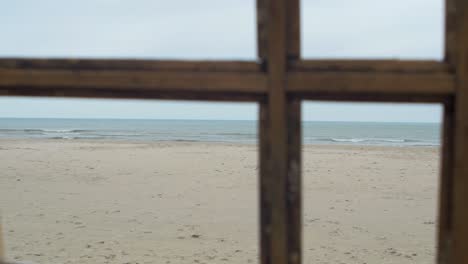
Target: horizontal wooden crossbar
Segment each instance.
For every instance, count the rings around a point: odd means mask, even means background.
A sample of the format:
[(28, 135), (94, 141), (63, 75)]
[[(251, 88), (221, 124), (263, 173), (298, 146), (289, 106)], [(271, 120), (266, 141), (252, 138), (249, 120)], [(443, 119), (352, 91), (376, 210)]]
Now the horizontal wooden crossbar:
[(444, 101), (455, 92), (454, 85), (454, 75), (449, 70), (448, 66), (440, 62), (430, 61), (371, 60), (316, 60), (312, 61), (300, 61), (290, 64), (287, 85), (288, 92), (296, 93), (299, 97), (307, 99), (352, 100), (377, 101), (439, 102)]
[(450, 70), (448, 65), (442, 62), (429, 60), (335, 60), (302, 60), (290, 62), (288, 66), (289, 70), (295, 72), (331, 72), (329, 71), (338, 72), (366, 72), (407, 73), (448, 73)]
[(116, 98), (134, 98), (203, 99), (213, 99), (232, 98), (232, 100), (257, 100), (266, 93), (266, 76), (260, 72), (258, 64), (251, 62), (207, 62), (151, 61), (97, 60), (21, 60), (8, 59), (0, 61), (0, 94), (6, 95), (103, 97)]
[[(75, 60), (53, 59), (1, 59), (0, 64), (0, 95), (39, 96), (101, 97), (110, 98), (183, 99), (247, 100), (256, 101), (266, 96), (268, 91), (266, 74), (260, 63), (244, 61), (161, 61), (139, 60)], [(432, 61), (362, 60), (305, 60), (288, 64), (286, 87), (288, 93), (304, 99), (401, 101), (418, 102), (442, 102), (454, 94), (454, 75), (444, 63)]]
[(205, 72), (247, 72), (254, 73), (260, 71), (260, 66), (257, 62), (243, 61), (192, 61), (170, 60), (133, 60), (111, 59), (18, 59), (13, 58), (9, 59), (0, 59), (0, 69), (29, 69), (40, 70), (51, 69), (74, 70), (117, 70), (140, 71), (182, 71)]

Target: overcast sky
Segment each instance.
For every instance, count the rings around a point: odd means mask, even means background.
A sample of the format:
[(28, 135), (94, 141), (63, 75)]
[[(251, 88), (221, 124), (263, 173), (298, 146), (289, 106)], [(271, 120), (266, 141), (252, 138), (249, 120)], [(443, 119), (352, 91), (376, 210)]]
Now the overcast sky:
[[(254, 60), (256, 56), (255, 0), (86, 0), (15, 0), (2, 2), (0, 10), (0, 57), (68, 57), (196, 59), (239, 59)], [(302, 0), (302, 52), (304, 58), (368, 58), (441, 59), (443, 52), (443, 0)], [(0, 117), (87, 117), (141, 118), (239, 119), (255, 119), (257, 113), (255, 104), (223, 104), (183, 102), (57, 99), (4, 98), (0, 99)], [(436, 122), (440, 120), (440, 107), (436, 105), (394, 105), (362, 104), (304, 103), (304, 119), (311, 120), (405, 121)]]

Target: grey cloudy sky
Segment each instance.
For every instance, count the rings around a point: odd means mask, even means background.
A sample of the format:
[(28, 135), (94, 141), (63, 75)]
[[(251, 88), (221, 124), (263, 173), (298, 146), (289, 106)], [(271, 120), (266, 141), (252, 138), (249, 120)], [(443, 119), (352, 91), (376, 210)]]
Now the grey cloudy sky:
[[(198, 59), (241, 59), (254, 60), (256, 55), (255, 0), (85, 0), (16, 0), (2, 2), (0, 10), (0, 57), (67, 57), (130, 58)], [(443, 0), (302, 0), (302, 53), (305, 58), (368, 58), (441, 59), (443, 52)], [(176, 102), (56, 99), (0, 98), (0, 116), (21, 117), (102, 117), (125, 118), (189, 118), (212, 119), (256, 119), (256, 106), (252, 104), (220, 104)], [(436, 122), (440, 120), (440, 107), (435, 105), (398, 105), (314, 103), (304, 103), (304, 117), (309, 120), (410, 121)]]

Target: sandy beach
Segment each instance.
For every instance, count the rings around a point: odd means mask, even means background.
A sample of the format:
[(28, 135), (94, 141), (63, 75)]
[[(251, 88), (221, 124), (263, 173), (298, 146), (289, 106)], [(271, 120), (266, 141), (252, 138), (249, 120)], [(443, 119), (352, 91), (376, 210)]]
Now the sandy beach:
[[(0, 205), (8, 260), (28, 260), (42, 263), (258, 263), (258, 230), (257, 149), (255, 145), (176, 142), (142, 143), (61, 140), (0, 140)], [(380, 263), (387, 264), (431, 263), (434, 257), (439, 159), (439, 149), (434, 147), (392, 147), (320, 145), (304, 147), (303, 161), (304, 193), (304, 263)]]

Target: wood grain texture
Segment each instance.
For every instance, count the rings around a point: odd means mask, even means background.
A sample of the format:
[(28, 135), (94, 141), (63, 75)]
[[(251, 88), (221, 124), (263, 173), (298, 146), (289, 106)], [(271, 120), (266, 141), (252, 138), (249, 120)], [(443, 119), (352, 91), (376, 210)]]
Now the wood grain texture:
[(300, 26), (300, 0), (289, 0), (286, 5), (287, 15), (286, 35), (287, 39), (286, 38), (287, 44), (287, 56), (288, 62), (295, 61), (300, 59), (301, 49)]
[(451, 74), (449, 64), (437, 61), (423, 60), (338, 60), (302, 60), (291, 62), (289, 71), (296, 72), (311, 72), (315, 73), (320, 72), (333, 72), (338, 73), (342, 72), (347, 73), (387, 73), (426, 74), (433, 73), (437, 74), (441, 73), (446, 74)]
[(109, 71), (114, 70), (137, 71), (162, 71), (167, 72), (174, 71), (179, 72), (183, 71), (196, 72), (251, 72), (255, 73), (260, 71), (260, 64), (248, 61), (192, 61), (170, 60), (130, 60), (108, 59), (28, 59), (11, 58), (7, 59), (0, 59), (0, 69), (19, 69), (42, 70), (48, 70), (52, 69), (59, 70), (105, 70)]
[(287, 207), (289, 234), (288, 232), (289, 260), (289, 264), (298, 264), (302, 263), (302, 190), (301, 167), (301, 147), (302, 143), (301, 126), (301, 99), (288, 99), (287, 106), (288, 134), (288, 163), (287, 186)]
[(444, 60), (449, 66), (451, 70), (454, 70), (455, 66), (457, 63), (457, 34), (456, 34), (458, 22), (457, 21), (457, 0), (445, 0), (445, 41)]
[(448, 64), (435, 61), (412, 61), (390, 60), (307, 60), (292, 63), (288, 77), (288, 92), (302, 94), (309, 99), (346, 100), (384, 101), (431, 102), (442, 102), (455, 93), (455, 76), (450, 70)]
[[(135, 91), (135, 98), (141, 98), (136, 94), (145, 91), (177, 94), (181, 92), (220, 93), (234, 93), (256, 95), (267, 93), (267, 76), (261, 73), (260, 65), (252, 62), (192, 62), (170, 61), (140, 61), (60, 60), (13, 60), (0, 60), (0, 93), (4, 95), (28, 95), (55, 96), (62, 94), (78, 94), (82, 91), (96, 89), (102, 94), (107, 93), (111, 98), (114, 91)], [(434, 95), (441, 97), (454, 93), (454, 76), (448, 70), (448, 65), (436, 62), (406, 61), (304, 61), (293, 63), (293, 67), (287, 78), (288, 92), (319, 94), (326, 94), (337, 99), (348, 98), (349, 94), (406, 94), (427, 96)], [(53, 89), (55, 93), (46, 93)]]
[(329, 71), (322, 72), (289, 72), (287, 79), (287, 86), (288, 92), (299, 93), (324, 94), (332, 95), (338, 99), (341, 97), (345, 97), (350, 94), (380, 94), (383, 96), (387, 95), (402, 94), (428, 96), (438, 96), (443, 98), (454, 94), (454, 76), (447, 73), (429, 73), (423, 74), (407, 73), (369, 72)]
[(259, 107), (259, 169), (259, 183), (260, 219), (259, 224), (260, 236), (260, 264), (267, 264), (271, 263), (271, 230), (272, 228), (271, 223), (272, 197), (269, 191), (272, 187), (273, 183), (270, 170), (270, 140), (269, 136), (271, 132), (269, 126), (269, 110), (267, 102), (260, 102)]
[(268, 41), (267, 37), (268, 33), (267, 27), (268, 11), (268, 6), (269, 0), (256, 0), (257, 8), (257, 52), (259, 60), (264, 63), (268, 55)]
[(439, 198), (438, 221), (438, 227), (437, 234), (438, 238), (437, 249), (438, 247), (437, 256), (437, 263), (440, 264), (451, 263), (450, 260), (452, 241), (451, 231), (452, 227), (452, 202), (451, 200), (453, 192), (453, 164), (454, 136), (454, 108), (453, 101), (451, 100), (444, 103), (443, 123), (443, 127), (441, 159), (441, 170), (439, 184)]
[(161, 61), (129, 60), (43, 59), (0, 59), (0, 95), (35, 96), (59, 96), (82, 97), (118, 98), (159, 99), (190, 99), (225, 100), (242, 101), (246, 100), (255, 101), (266, 93), (266, 75), (260, 72), (260, 65), (254, 62), (236, 61)]
[(159, 89), (162, 90), (193, 90), (202, 92), (207, 91), (229, 91), (253, 93), (263, 93), (266, 89), (266, 79), (262, 74), (250, 73), (225, 73), (183, 72), (145, 72), (135, 71), (82, 70), (78, 71), (70, 70), (15, 70), (5, 69), (0, 71), (0, 87), (28, 86), (31, 87), (65, 87), (84, 88), (88, 87), (105, 88), (143, 90)]
[(456, 10), (456, 22), (457, 26), (456, 37), (457, 42), (455, 71), (457, 75), (455, 105), (455, 119), (454, 128), (455, 138), (454, 147), (453, 186), (452, 215), (452, 229), (453, 245), (450, 251), (451, 259), (450, 263), (463, 264), (468, 263), (468, 186), (468, 2), (464, 0), (457, 0), (455, 8)]
[(98, 94), (107, 94), (111, 99), (119, 94), (127, 93), (130, 97), (140, 98), (142, 94), (172, 94), (176, 95), (185, 92), (189, 95), (190, 93), (209, 94), (236, 94), (253, 97), (266, 94), (266, 77), (263, 73), (247, 72), (231, 72), (227, 71), (219, 72), (187, 71), (145, 71), (123, 70), (99, 70), (49, 69), (45, 70), (27, 69), (0, 69), (0, 95), (6, 95), (69, 96), (75, 94), (81, 94), (92, 97), (93, 90)]
[(302, 100), (321, 101), (349, 102), (361, 102), (396, 103), (412, 103), (416, 104), (427, 103), (440, 103), (444, 102), (448, 98), (445, 96), (426, 96), (419, 94), (409, 94), (405, 93), (397, 94), (393, 94), (369, 93), (290, 93), (289, 96), (302, 99)]
[(287, 46), (286, 35), (286, 8), (287, 0), (268, 0), (268, 11), (267, 27), (268, 51), (267, 65), (268, 73), (268, 85), (269, 91), (268, 100), (270, 135), (269, 133), (270, 155), (270, 171), (273, 182), (271, 188), (267, 191), (272, 198), (271, 223), (271, 264), (284, 264), (289, 263), (289, 247), (288, 242), (289, 234), (286, 183), (287, 185), (287, 165), (288, 161), (287, 142), (287, 131), (286, 100), (285, 86), (286, 74), (286, 51)]

